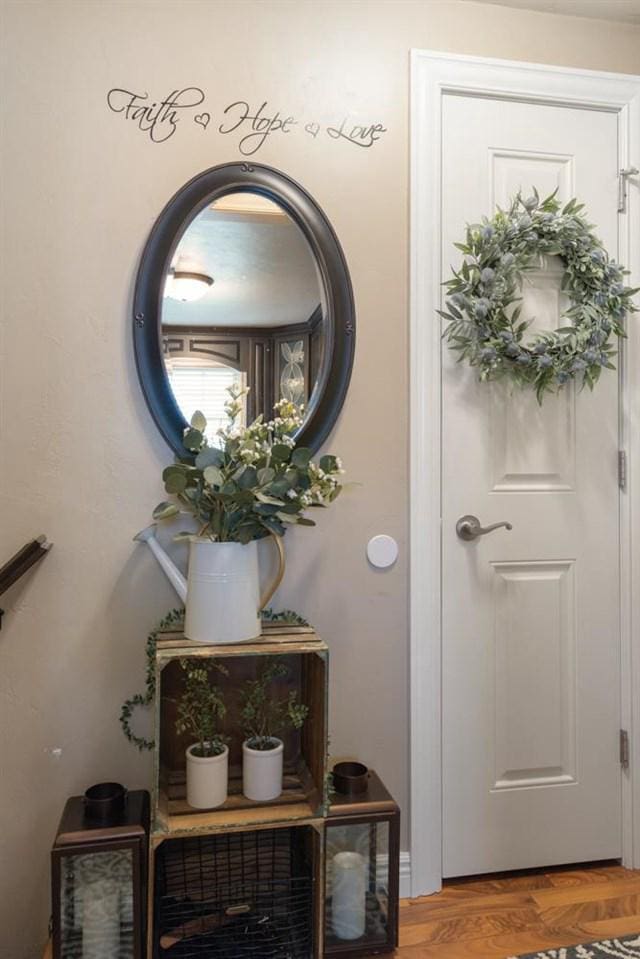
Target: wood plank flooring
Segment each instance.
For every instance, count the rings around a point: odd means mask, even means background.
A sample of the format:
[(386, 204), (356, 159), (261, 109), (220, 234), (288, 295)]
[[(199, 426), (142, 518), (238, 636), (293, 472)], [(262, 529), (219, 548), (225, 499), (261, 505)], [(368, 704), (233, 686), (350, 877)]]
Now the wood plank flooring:
[[(413, 900), (402, 900), (400, 910), (400, 947), (395, 954), (396, 959), (502, 959), (519, 954), (562, 947), (592, 940), (640, 933), (640, 871), (626, 870), (616, 864), (598, 864), (593, 866), (575, 867), (535, 872), (449, 881), (440, 894)], [(42, 959), (52, 959), (49, 945)]]
[(523, 953), (556, 948), (599, 939), (640, 933), (640, 871), (625, 870), (618, 864), (597, 864), (592, 866), (562, 868), (536, 872), (448, 881), (440, 894), (413, 900), (402, 900), (400, 911), (400, 947), (395, 954), (396, 959), (502, 959)]

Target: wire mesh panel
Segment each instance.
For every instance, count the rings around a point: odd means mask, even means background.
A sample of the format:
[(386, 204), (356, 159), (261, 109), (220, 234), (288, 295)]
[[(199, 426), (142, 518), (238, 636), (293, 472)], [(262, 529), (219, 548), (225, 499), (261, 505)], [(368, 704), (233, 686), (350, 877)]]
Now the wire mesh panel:
[(311, 956), (313, 943), (313, 886), (312, 845), (308, 826), (170, 840), (160, 846), (156, 854), (154, 939), (156, 959), (307, 959)]

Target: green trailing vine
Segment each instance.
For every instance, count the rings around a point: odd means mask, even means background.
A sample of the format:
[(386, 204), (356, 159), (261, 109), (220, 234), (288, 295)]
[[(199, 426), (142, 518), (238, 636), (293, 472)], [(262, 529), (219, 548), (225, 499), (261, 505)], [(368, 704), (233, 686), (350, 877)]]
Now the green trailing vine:
[(156, 689), (155, 672), (155, 657), (158, 634), (165, 630), (182, 628), (184, 621), (184, 608), (177, 608), (171, 610), (150, 633), (146, 642), (146, 689), (144, 694), (139, 693), (127, 700), (122, 706), (119, 720), (126, 738), (141, 751), (154, 749), (155, 741), (151, 740), (136, 735), (131, 728), (131, 719), (134, 711), (139, 707), (148, 707), (152, 705), (155, 698)]
[(270, 607), (262, 610), (261, 617), (265, 622), (280, 623), (284, 625), (293, 625), (306, 627), (310, 626), (309, 622), (294, 611), (286, 609), (276, 613)]
[[(624, 323), (627, 315), (636, 310), (631, 298), (638, 290), (624, 285), (623, 278), (628, 272), (610, 258), (581, 212), (585, 207), (572, 198), (563, 208), (554, 193), (542, 200), (535, 189), (531, 197), (524, 199), (518, 193), (506, 211), (499, 208), (492, 218), (467, 227), (465, 242), (454, 244), (465, 256), (460, 267), (446, 283), (446, 311), (438, 311), (448, 324), (443, 334), (450, 347), (472, 366), (479, 369), (481, 381), (502, 378), (533, 387), (540, 403), (545, 392), (555, 392), (573, 379), (593, 389), (603, 369), (615, 369), (611, 360), (616, 351), (610, 337), (625, 337)], [(566, 322), (556, 331), (535, 333), (527, 343), (524, 339), (532, 318), (522, 317), (522, 288), (526, 273), (540, 268), (545, 256), (559, 255), (565, 268), (561, 288), (570, 301), (562, 319)]]

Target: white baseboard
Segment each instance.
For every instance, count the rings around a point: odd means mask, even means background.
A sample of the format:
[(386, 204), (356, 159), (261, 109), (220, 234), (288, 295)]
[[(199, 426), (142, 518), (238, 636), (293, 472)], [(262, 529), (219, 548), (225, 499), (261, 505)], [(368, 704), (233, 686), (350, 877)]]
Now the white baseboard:
[(411, 895), (411, 864), (409, 851), (401, 851), (400, 856), (400, 877), (399, 892), (400, 898), (409, 898)]
[[(399, 880), (399, 894), (400, 898), (410, 898), (411, 894), (411, 872), (410, 855), (409, 851), (400, 851), (400, 857)], [(380, 882), (386, 885), (387, 875), (387, 864), (388, 860), (386, 855), (379, 855), (376, 860), (377, 864), (377, 877)]]

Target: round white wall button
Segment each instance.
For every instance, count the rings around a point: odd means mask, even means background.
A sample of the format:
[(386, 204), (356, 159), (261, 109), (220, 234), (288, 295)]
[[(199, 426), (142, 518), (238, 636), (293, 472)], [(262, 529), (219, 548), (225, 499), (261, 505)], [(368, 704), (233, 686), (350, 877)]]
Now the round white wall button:
[(367, 546), (367, 556), (371, 564), (378, 568), (386, 568), (393, 565), (397, 559), (399, 550), (398, 545), (394, 538), (388, 535), (381, 534), (373, 537), (369, 542)]

